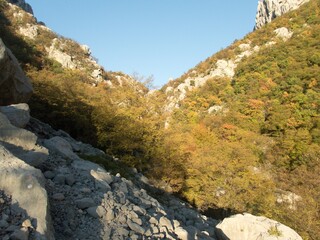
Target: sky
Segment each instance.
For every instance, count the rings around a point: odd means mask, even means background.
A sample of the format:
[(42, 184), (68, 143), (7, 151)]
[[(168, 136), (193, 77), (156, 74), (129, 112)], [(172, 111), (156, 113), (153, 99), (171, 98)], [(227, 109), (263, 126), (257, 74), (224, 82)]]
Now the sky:
[(127, 74), (137, 73), (141, 76), (148, 77), (152, 75), (154, 79), (154, 85), (160, 87), (168, 82), (168, 78), (177, 78), (199, 63), (235, 41), (242, 38), (254, 28), (258, 0), (137, 0), (42, 0), (26, 0), (32, 7), (36, 18), (44, 23), (55, 32), (63, 36), (89, 46), (94, 57), (98, 59), (98, 63), (108, 71), (121, 71)]

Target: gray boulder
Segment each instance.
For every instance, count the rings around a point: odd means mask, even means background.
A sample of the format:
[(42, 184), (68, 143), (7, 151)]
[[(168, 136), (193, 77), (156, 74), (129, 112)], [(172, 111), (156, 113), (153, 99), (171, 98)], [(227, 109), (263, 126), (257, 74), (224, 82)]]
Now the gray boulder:
[(276, 221), (260, 216), (254, 216), (250, 214), (238, 214), (225, 219), (220, 223), (216, 227), (216, 232), (220, 240), (238, 240), (236, 239), (249, 240), (253, 239), (262, 240), (302, 240), (302, 238), (292, 229)]
[(30, 98), (32, 94), (33, 90), (30, 80), (26, 76), (20, 66), (17, 60), (10, 50), (6, 47), (0, 38), (0, 97), (1, 95), (0, 102), (0, 106), (12, 104), (17, 103), (27, 102)]
[(8, 194), (12, 195), (13, 202), (17, 204), (17, 209), (20, 209), (22, 214), (25, 211), (30, 218), (36, 219), (37, 223), (36, 230), (39, 235), (47, 239), (54, 239), (49, 211), (47, 194), (44, 188), (44, 178), (40, 171), (30, 166), (14, 156), (4, 147), (0, 144), (0, 189), (5, 190)]
[(79, 209), (85, 209), (90, 207), (94, 207), (96, 205), (93, 200), (94, 199), (88, 198), (82, 198), (84, 199), (80, 199), (76, 201), (76, 204)]
[(17, 104), (6, 106), (4, 106), (0, 107), (0, 112), (4, 114), (8, 118), (12, 125), (19, 128), (23, 128), (26, 126), (30, 119), (30, 110), (28, 105), (24, 103), (20, 103), (22, 104)]
[(55, 136), (57, 137), (54, 137), (44, 141), (44, 146), (48, 148), (50, 151), (55, 152), (59, 154), (63, 157), (72, 160), (79, 160), (79, 158), (73, 151), (71, 144), (67, 141), (61, 137)]
[(86, 210), (90, 216), (91, 215), (93, 217), (98, 218), (102, 218), (105, 214), (106, 216), (106, 212), (105, 209), (101, 206), (93, 206), (95, 207), (90, 207), (87, 209)]
[(29, 164), (36, 167), (40, 165), (47, 160), (48, 154), (48, 150), (36, 144), (37, 142), (37, 136), (34, 134), (26, 130), (18, 128), (12, 125), (6, 116), (0, 112), (0, 143), (8, 149), (15, 156), (23, 160)]

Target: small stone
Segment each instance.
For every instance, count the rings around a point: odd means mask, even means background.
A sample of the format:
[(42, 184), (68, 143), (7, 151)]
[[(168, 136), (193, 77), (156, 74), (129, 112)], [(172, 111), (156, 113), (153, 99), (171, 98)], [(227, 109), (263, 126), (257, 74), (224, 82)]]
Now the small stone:
[(138, 240), (139, 238), (140, 237), (135, 234), (131, 234), (133, 235), (130, 235), (130, 239), (133, 240)]
[(138, 206), (134, 205), (133, 208), (134, 211), (141, 215), (145, 215), (147, 213), (146, 210)]
[(180, 226), (180, 222), (176, 220), (173, 220), (173, 224), (174, 228), (178, 228)]
[(135, 213), (137, 212), (131, 211), (129, 215), (130, 215), (130, 219), (134, 219), (139, 218), (138, 214)]
[(151, 237), (152, 235), (152, 231), (149, 229), (148, 228), (144, 235), (148, 237)]
[(83, 209), (84, 209), (95, 206), (95, 204), (93, 200), (94, 199), (88, 198), (82, 198), (84, 199), (76, 200), (76, 204), (78, 208)]
[(65, 185), (65, 181), (66, 177), (62, 174), (59, 174), (55, 176), (53, 180), (55, 183), (63, 185), (64, 183)]
[(132, 221), (133, 222), (141, 226), (142, 224), (142, 220), (139, 218), (135, 218), (131, 219)]
[(127, 223), (129, 227), (129, 228), (135, 232), (140, 234), (144, 234), (145, 233), (145, 229), (140, 226), (139, 225), (135, 223), (130, 220), (129, 219)]
[(22, 227), (27, 228), (32, 227), (32, 223), (31, 223), (30, 219), (27, 219), (23, 221), (22, 226)]
[(106, 219), (108, 223), (109, 222), (112, 221), (115, 217), (114, 211), (112, 210), (108, 210), (106, 215)]
[(117, 229), (117, 233), (121, 236), (127, 237), (129, 235), (129, 231), (126, 229), (121, 227)]
[(194, 226), (195, 225), (193, 220), (187, 220), (186, 223), (187, 226)]
[(91, 193), (91, 189), (87, 187), (84, 187), (79, 190), (83, 193)]
[(105, 209), (101, 206), (94, 206), (96, 207), (91, 207), (86, 210), (88, 213), (90, 215), (95, 218), (102, 218), (106, 213)]
[(155, 227), (152, 227), (152, 233), (154, 234), (158, 234), (160, 232), (157, 226), (153, 226)]
[(188, 231), (187, 231), (181, 227), (179, 227), (175, 230), (175, 234), (179, 237), (178, 238), (182, 240), (186, 240), (190, 239), (188, 237)]
[(120, 222), (118, 223), (124, 224), (128, 221), (127, 220), (126, 216), (120, 216), (118, 220)]
[(165, 239), (166, 238), (166, 234), (164, 233), (157, 233), (159, 234), (156, 234), (153, 236), (157, 238), (155, 239)]
[(159, 223), (157, 219), (153, 217), (151, 217), (149, 221), (151, 224), (158, 225), (158, 223)]
[(162, 216), (159, 221), (161, 227), (162, 226), (166, 227), (170, 230), (173, 230), (173, 227), (170, 220), (164, 216)]
[(109, 184), (105, 181), (97, 180), (95, 180), (95, 188), (100, 191), (104, 193), (105, 193), (111, 190), (111, 188)]
[(65, 182), (70, 186), (71, 186), (75, 183), (75, 179), (73, 175), (71, 174), (67, 175), (65, 178)]
[(65, 197), (63, 193), (57, 193), (53, 195), (52, 194), (52, 199), (57, 201), (61, 201), (65, 199)]
[(109, 184), (110, 185), (113, 181), (113, 177), (112, 175), (108, 173), (103, 170), (103, 171), (98, 169), (97, 171), (91, 170), (90, 173), (92, 177), (96, 180), (101, 181), (103, 181)]

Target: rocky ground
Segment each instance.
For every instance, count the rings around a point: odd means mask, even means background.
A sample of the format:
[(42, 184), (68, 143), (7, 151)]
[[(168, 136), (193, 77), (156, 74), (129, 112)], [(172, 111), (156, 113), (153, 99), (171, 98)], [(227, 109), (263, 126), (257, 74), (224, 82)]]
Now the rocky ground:
[[(140, 174), (132, 170), (135, 175), (133, 181), (123, 178), (118, 174), (113, 176), (101, 167), (93, 163), (82, 160), (74, 153), (81, 155), (104, 154), (99, 150), (94, 148), (89, 145), (78, 142), (62, 131), (55, 131), (47, 125), (33, 119), (28, 127), (34, 131), (39, 137), (38, 141), (48, 148), (50, 153), (48, 160), (38, 166), (42, 171), (46, 179), (46, 189), (48, 193), (56, 239), (186, 239), (211, 239), (215, 239), (214, 229), (217, 221), (201, 215), (185, 203), (167, 194), (162, 195), (162, 199), (167, 202), (168, 206), (159, 203), (159, 201), (149, 195), (146, 190), (136, 186), (141, 178)], [(140, 181), (140, 185), (146, 184)]]

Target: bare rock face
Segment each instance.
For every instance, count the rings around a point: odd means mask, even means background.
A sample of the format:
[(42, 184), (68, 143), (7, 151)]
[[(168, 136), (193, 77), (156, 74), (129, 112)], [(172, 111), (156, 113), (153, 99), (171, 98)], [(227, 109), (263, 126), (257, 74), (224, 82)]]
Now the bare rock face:
[(265, 217), (260, 217), (249, 214), (238, 214), (225, 219), (221, 223), (216, 226), (216, 232), (219, 238), (217, 239), (226, 240), (238, 240), (236, 239), (249, 240), (253, 239), (262, 240), (288, 240), (286, 239), (295, 240), (302, 240), (302, 238), (292, 229), (276, 221), (269, 219)]
[(53, 59), (60, 63), (64, 68), (75, 69), (77, 68), (77, 66), (73, 59), (70, 55), (66, 53), (61, 50), (59, 45), (63, 44), (58, 40), (60, 39), (55, 38), (54, 40), (53, 38), (52, 45), (51, 44), (50, 48), (46, 48), (49, 58)]
[(36, 25), (31, 24), (27, 23), (26, 26), (22, 27), (19, 28), (19, 33), (22, 35), (31, 39), (35, 39), (38, 35), (38, 26)]
[(255, 30), (260, 28), (274, 19), (290, 11), (294, 10), (298, 8), (303, 4), (309, 1), (310, 0), (259, 0), (256, 17), (256, 21)]
[(18, 6), (24, 10), (25, 11), (33, 15), (33, 10), (31, 6), (27, 3), (26, 4), (25, 0), (7, 0), (8, 2)]
[(10, 50), (6, 47), (0, 38), (0, 97), (1, 95), (0, 102), (0, 106), (5, 105), (10, 105), (10, 104), (26, 102), (28, 101), (32, 94), (33, 90), (30, 80), (26, 76), (20, 66), (17, 60)]

